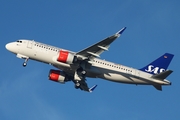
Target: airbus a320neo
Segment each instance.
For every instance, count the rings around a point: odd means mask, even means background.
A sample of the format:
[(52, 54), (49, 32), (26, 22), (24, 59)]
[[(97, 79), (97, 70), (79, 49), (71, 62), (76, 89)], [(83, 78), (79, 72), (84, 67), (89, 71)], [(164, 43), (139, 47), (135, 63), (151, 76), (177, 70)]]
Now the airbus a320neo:
[(23, 66), (26, 66), (29, 59), (49, 64), (53, 66), (58, 69), (51, 69), (49, 72), (49, 79), (56, 82), (63, 83), (70, 81), (73, 81), (75, 85), (75, 88), (90, 92), (91, 92), (95, 89), (97, 85), (95, 85), (89, 88), (86, 82), (86, 77), (95, 78), (100, 78), (111, 81), (121, 83), (133, 84), (140, 85), (150, 85), (154, 86), (158, 90), (162, 90), (162, 85), (171, 85), (171, 82), (166, 79), (172, 72), (172, 70), (167, 70), (168, 67), (174, 55), (169, 53), (164, 54), (154, 61), (144, 67), (140, 69), (137, 69), (130, 67), (125, 66), (121, 64), (118, 64), (100, 59), (100, 55), (105, 51), (109, 49), (111, 43), (117, 39), (124, 31), (127, 28), (125, 27), (113, 35), (108, 37), (101, 41), (78, 52), (74, 52), (64, 49), (31, 40), (22, 39), (6, 44), (6, 49), (15, 54), (19, 58), (25, 59)]

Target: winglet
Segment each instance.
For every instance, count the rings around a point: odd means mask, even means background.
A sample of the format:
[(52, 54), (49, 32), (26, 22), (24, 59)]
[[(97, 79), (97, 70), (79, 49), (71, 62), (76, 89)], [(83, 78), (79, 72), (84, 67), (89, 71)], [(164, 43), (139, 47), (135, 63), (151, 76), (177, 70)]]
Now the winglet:
[(90, 89), (89, 87), (89, 92), (93, 92), (94, 90), (97, 86), (98, 85), (96, 85), (92, 86)]
[(123, 28), (116, 33), (116, 34), (118, 37), (123, 33), (126, 28), (125, 26), (124, 28)]

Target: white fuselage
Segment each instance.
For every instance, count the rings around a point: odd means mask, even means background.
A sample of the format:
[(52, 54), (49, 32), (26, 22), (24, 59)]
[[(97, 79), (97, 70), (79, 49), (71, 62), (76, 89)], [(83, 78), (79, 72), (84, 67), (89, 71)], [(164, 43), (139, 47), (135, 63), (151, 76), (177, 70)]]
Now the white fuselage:
[[(164, 80), (164, 81), (152, 78), (152, 74), (147, 73), (136, 69), (121, 65), (122, 64), (117, 64), (103, 60), (96, 58), (95, 58), (90, 61), (90, 65), (86, 65), (85, 68), (87, 72), (87, 77), (98, 78), (100, 78), (112, 81), (117, 82), (132, 84), (143, 84), (152, 85), (157, 84), (164, 85), (168, 85), (171, 83), (167, 80)], [(65, 50), (60, 48), (59, 48), (31, 40), (21, 40), (21, 42), (12, 42), (7, 44), (6, 47), (8, 50), (18, 55), (17, 56), (17, 57), (22, 58), (27, 58), (38, 61), (53, 65), (54, 66), (59, 69), (63, 70), (67, 72), (72, 73), (76, 70), (78, 66), (75, 64), (68, 64), (61, 62), (57, 61), (57, 58), (60, 50)], [(74, 54), (76, 53), (74, 52), (68, 51)]]

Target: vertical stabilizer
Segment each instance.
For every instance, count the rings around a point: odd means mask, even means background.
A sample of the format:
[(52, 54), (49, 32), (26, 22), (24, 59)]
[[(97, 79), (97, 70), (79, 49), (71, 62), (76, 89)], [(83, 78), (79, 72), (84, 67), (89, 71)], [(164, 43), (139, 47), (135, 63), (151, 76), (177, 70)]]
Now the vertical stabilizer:
[(151, 74), (158, 74), (162, 72), (166, 71), (170, 63), (173, 58), (174, 55), (169, 53), (166, 53), (160, 57), (146, 66), (140, 69), (142, 71), (144, 71)]

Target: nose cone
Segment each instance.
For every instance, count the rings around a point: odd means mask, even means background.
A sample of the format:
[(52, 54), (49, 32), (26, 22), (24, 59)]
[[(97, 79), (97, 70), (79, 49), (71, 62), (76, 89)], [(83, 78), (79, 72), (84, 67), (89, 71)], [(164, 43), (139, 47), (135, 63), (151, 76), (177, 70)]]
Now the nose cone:
[(15, 49), (15, 47), (13, 43), (9, 43), (5, 45), (5, 47), (8, 51), (12, 52), (16, 52), (14, 51)]
[(10, 44), (9, 43), (5, 45), (6, 49), (10, 51)]

